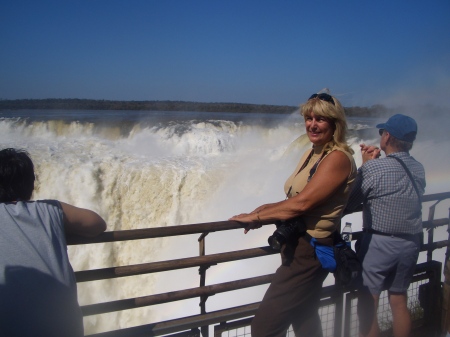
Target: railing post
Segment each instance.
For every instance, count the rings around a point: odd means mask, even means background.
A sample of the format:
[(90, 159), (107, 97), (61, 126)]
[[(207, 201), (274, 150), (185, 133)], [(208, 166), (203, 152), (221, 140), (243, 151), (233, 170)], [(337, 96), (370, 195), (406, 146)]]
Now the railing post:
[[(209, 232), (205, 232), (200, 236), (198, 240), (199, 242), (199, 256), (205, 256), (205, 239)], [(204, 287), (206, 283), (206, 270), (210, 267), (208, 266), (200, 266), (199, 270), (200, 278), (200, 287)], [(206, 301), (208, 297), (209, 296), (200, 296), (200, 313), (205, 315), (206, 311)], [(201, 329), (201, 333), (203, 337), (208, 337), (209, 335), (209, 326), (202, 326)]]
[[(439, 312), (441, 305), (440, 297), (441, 293), (441, 281), (442, 264), (434, 260), (433, 269), (427, 273), (430, 274), (429, 283), (429, 290), (428, 297), (430, 313), (429, 312), (428, 319), (429, 319), (428, 323), (431, 327), (430, 331), (433, 336), (440, 337), (440, 317)], [(432, 300), (436, 298), (438, 300)]]
[[(335, 312), (334, 333), (334, 337), (341, 337), (342, 335), (342, 329), (344, 314), (343, 316), (345, 291), (341, 288), (342, 289), (339, 289), (336, 295), (335, 308)], [(336, 285), (339, 287), (338, 283)]]
[[(347, 317), (345, 313), (347, 309), (345, 305), (346, 292), (340, 283), (338, 279), (335, 279), (335, 285), (338, 290), (333, 296), (335, 296), (335, 309), (334, 328), (334, 332), (333, 337), (342, 337), (343, 324), (345, 328), (346, 325), (344, 321)], [(340, 235), (342, 231), (342, 222), (341, 220), (339, 228), (336, 229)], [(352, 225), (352, 223), (349, 224)], [(353, 241), (353, 236), (352, 239)]]
[[(429, 207), (428, 221), (431, 223), (433, 221), (435, 212), (435, 208), (439, 201)], [(433, 226), (429, 229), (428, 234), (427, 243), (433, 243), (434, 241), (434, 228)], [(427, 262), (433, 261), (432, 260), (433, 249), (431, 245), (430, 244), (429, 247), (427, 251)]]
[[(356, 300), (356, 307), (358, 298), (357, 289), (354, 288), (349, 291), (345, 296), (345, 307), (343, 315), (343, 334), (340, 336), (348, 337), (346, 336), (351, 336), (352, 320), (353, 319), (354, 320), (352, 316), (352, 310), (354, 309), (352, 306), (352, 301)], [(357, 310), (355, 310), (355, 315), (357, 315)]]
[[(450, 332), (450, 247), (447, 246), (445, 257), (444, 266), (444, 280), (442, 293), (442, 297), (441, 330), (443, 332)], [(447, 226), (448, 240), (450, 240), (450, 207), (449, 209), (449, 222)]]

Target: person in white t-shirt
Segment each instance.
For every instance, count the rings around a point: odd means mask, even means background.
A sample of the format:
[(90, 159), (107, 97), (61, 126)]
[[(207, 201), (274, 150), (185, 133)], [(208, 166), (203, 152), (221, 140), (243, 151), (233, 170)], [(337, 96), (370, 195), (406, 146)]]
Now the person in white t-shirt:
[(93, 211), (77, 207), (55, 200), (45, 200), (31, 201), (35, 179), (33, 162), (25, 151), (8, 148), (0, 151), (0, 336), (9, 336), (34, 337), (38, 336), (53, 337), (84, 337), (82, 314), (77, 299), (76, 280), (67, 253), (66, 236), (75, 235), (90, 237), (96, 236), (106, 230), (106, 224), (102, 217)]

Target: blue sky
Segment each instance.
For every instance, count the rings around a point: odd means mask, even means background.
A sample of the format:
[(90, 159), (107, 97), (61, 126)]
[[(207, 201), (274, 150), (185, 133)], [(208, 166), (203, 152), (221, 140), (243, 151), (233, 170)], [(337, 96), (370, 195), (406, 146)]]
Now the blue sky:
[(272, 0), (205, 0), (76, 0), (40, 1), (0, 0), (0, 99), (43, 98), (78, 98), (120, 100), (181, 100), (205, 102), (235, 102), (265, 104), (298, 105), (315, 92), (327, 86), (346, 106), (396, 105), (406, 103), (450, 106), (450, 1), (345, 0), (302, 1)]

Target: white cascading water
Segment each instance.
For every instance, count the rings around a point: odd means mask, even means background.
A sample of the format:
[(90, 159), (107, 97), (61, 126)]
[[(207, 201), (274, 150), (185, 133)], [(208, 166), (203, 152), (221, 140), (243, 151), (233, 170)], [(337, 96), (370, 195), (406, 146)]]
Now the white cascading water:
[[(34, 199), (55, 199), (94, 210), (103, 216), (107, 222), (109, 231), (221, 221), (239, 213), (251, 211), (259, 205), (284, 199), (283, 188), (284, 182), (296, 165), (301, 154), (310, 147), (299, 112), (287, 116), (273, 116), (269, 123), (262, 115), (242, 115), (238, 122), (235, 117), (214, 119), (214, 115), (202, 120), (175, 120), (155, 123), (134, 121), (109, 123), (100, 119), (93, 121), (75, 121), (65, 117), (63, 112), (57, 117), (39, 119), (39, 112), (31, 112), (33, 119), (15, 118), (15, 112), (0, 118), (0, 148), (13, 147), (26, 149), (31, 155), (35, 164), (38, 178)], [(141, 240), (126, 242), (69, 247), (69, 254), (74, 270), (85, 270), (198, 256), (198, 235), (191, 235), (175, 238)], [(143, 296), (196, 287), (199, 283), (198, 269), (185, 270), (100, 281), (82, 283), (78, 285), (80, 305)], [(155, 322), (199, 313), (198, 298), (156, 306), (117, 312), (85, 318), (85, 329), (87, 334)], [(427, 136), (415, 144), (411, 154), (424, 164), (427, 174), (427, 194), (450, 191), (448, 138), (435, 140)], [(268, 257), (212, 266), (207, 272), (207, 285), (274, 272), (279, 262), (279, 256)], [(267, 226), (244, 236), (242, 230), (208, 234), (206, 241), (207, 254), (264, 246), (274, 227)], [(266, 285), (210, 297), (206, 303), (208, 311), (262, 300)], [(349, 119), (350, 136), (349, 141), (356, 153), (355, 160), (360, 165), (359, 142), (377, 144), (379, 138), (375, 132), (364, 132), (374, 126), (376, 119)], [(354, 222), (354, 231), (361, 228), (361, 215), (349, 215), (343, 220)]]

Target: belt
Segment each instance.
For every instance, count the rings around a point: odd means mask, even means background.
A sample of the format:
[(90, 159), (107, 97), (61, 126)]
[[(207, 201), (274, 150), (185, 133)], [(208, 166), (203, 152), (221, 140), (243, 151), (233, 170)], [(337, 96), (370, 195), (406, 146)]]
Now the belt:
[(366, 233), (380, 235), (394, 237), (410, 240), (414, 240), (422, 235), (422, 233), (413, 234), (405, 233), (388, 233), (375, 230), (371, 228), (367, 229), (363, 229), (363, 232)]

